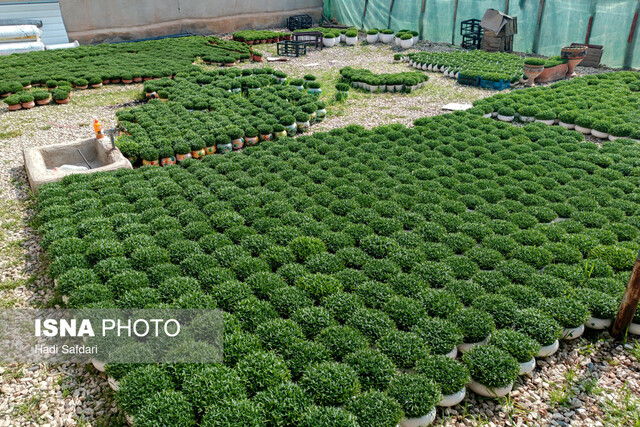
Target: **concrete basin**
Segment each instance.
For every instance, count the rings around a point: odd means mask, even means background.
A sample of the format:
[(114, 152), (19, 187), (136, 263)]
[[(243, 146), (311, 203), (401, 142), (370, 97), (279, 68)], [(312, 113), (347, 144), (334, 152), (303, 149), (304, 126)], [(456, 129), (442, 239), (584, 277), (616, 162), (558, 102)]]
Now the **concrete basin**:
[(67, 175), (75, 173), (90, 173), (115, 170), (125, 168), (132, 169), (132, 165), (121, 153), (118, 149), (113, 149), (109, 140), (105, 138), (101, 139), (90, 138), (76, 141), (70, 144), (57, 144), (45, 146), (28, 148), (23, 151), (25, 166), (31, 189), (35, 193), (41, 184), (58, 181)]

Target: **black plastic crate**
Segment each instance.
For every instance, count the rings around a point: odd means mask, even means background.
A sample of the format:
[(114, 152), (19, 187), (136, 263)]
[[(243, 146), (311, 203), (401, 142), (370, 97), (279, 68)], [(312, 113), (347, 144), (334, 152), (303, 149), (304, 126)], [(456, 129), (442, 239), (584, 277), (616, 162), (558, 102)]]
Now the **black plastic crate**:
[(299, 29), (307, 29), (312, 27), (313, 21), (310, 15), (305, 14), (301, 15), (290, 16), (287, 20), (287, 28), (292, 31)]
[(306, 55), (306, 48), (307, 46), (304, 42), (288, 40), (277, 42), (277, 56), (283, 56), (298, 57), (302, 55)]
[(480, 35), (466, 35), (466, 34), (462, 36), (462, 41), (461, 46), (466, 49), (480, 49), (482, 36)]
[(482, 30), (480, 24), (481, 21), (478, 19), (470, 19), (461, 22), (461, 30), (460, 34), (464, 36), (465, 35), (471, 35), (473, 34), (480, 35)]

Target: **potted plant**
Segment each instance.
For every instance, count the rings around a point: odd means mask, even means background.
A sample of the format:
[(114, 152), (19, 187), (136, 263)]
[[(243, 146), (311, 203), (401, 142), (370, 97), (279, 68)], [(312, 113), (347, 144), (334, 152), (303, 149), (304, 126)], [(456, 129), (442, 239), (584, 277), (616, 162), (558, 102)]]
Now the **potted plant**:
[(394, 38), (394, 34), (393, 30), (387, 29), (381, 29), (380, 32), (379, 38), (382, 43), (387, 44), (393, 42)]
[(442, 399), (442, 395), (438, 386), (430, 379), (426, 375), (418, 374), (409, 374), (403, 373), (396, 376), (391, 382), (387, 391), (390, 396), (400, 403), (406, 417), (400, 422), (400, 426), (405, 427), (414, 427), (430, 425), (435, 419), (436, 415), (436, 406)]
[(355, 30), (348, 30), (345, 34), (345, 42), (348, 46), (352, 46), (356, 44), (358, 40), (358, 31), (354, 29)]
[(299, 79), (293, 79), (289, 81), (289, 85), (293, 86), (294, 87), (299, 90), (304, 90), (304, 81), (305, 80), (297, 78)]
[[(336, 45), (336, 41), (334, 37), (333, 36), (326, 33), (323, 33), (322, 42), (323, 42), (323, 46), (328, 48)], [(338, 37), (340, 38), (340, 34)]]
[(308, 92), (313, 94), (318, 95), (322, 92), (321, 87), (321, 83), (316, 81), (309, 81), (307, 87), (308, 85)]
[(65, 104), (69, 102), (70, 98), (70, 92), (69, 90), (61, 89), (56, 89), (52, 91), (52, 97), (54, 101), (58, 104)]
[(31, 93), (27, 92), (23, 92), (19, 94), (20, 98), (20, 103), (23, 109), (30, 109), (34, 107), (35, 105), (34, 97)]
[(160, 159), (160, 165), (163, 166), (172, 165), (177, 163), (174, 153), (173, 147), (169, 143), (161, 146), (158, 150), (158, 155)]
[[(237, 126), (233, 126), (227, 129), (227, 134), (230, 139), (231, 144), (233, 149), (241, 149), (244, 145), (244, 139), (242, 137), (246, 135), (244, 131)], [(220, 147), (218, 147), (218, 151), (220, 151)]]
[(497, 116), (498, 120), (506, 122), (510, 122), (514, 120), (515, 116), (515, 111), (513, 108), (509, 107), (502, 107), (498, 110), (498, 114)]
[(533, 105), (526, 105), (518, 109), (519, 119), (522, 122), (526, 123), (535, 121), (536, 119), (535, 115), (541, 111), (537, 106)]
[(442, 355), (429, 355), (417, 362), (415, 369), (416, 373), (423, 375), (439, 385), (443, 396), (437, 405), (443, 407), (449, 407), (454, 406), (461, 402), (466, 395), (466, 385), (470, 379), (469, 372), (466, 366), (455, 360)]
[(519, 376), (532, 372), (536, 365), (535, 356), (540, 352), (540, 345), (537, 341), (518, 331), (507, 329), (501, 329), (493, 333), (488, 343), (507, 352), (517, 360), (520, 366)]
[(400, 62), (404, 59), (404, 55), (399, 53), (395, 54), (394, 55), (394, 61), (396, 62)]
[(567, 110), (559, 113), (558, 116), (559, 121), (559, 125), (567, 129), (575, 129), (575, 121), (579, 114), (579, 110)]
[[(634, 132), (634, 126), (627, 123), (622, 123), (624, 124), (619, 124), (611, 126), (610, 130), (610, 134), (608, 136), (608, 140), (615, 140), (621, 138), (629, 138), (632, 132)], [(593, 135), (593, 130), (592, 133)]]
[(296, 120), (294, 116), (290, 114), (286, 114), (280, 117), (280, 122), (286, 129), (288, 137), (289, 136), (293, 136), (295, 135), (297, 131), (297, 127)]
[(590, 316), (588, 307), (578, 300), (570, 298), (559, 297), (542, 300), (540, 308), (546, 313), (553, 317), (563, 328), (561, 337), (565, 340), (572, 340), (578, 338), (584, 333), (585, 327), (585, 323), (589, 320)]
[[(258, 135), (258, 131), (254, 126), (250, 126), (245, 129), (244, 134), (244, 145), (251, 146), (256, 145), (259, 141)], [(237, 145), (234, 141), (233, 147), (234, 151), (243, 148), (243, 145)]]
[(401, 31), (394, 33), (394, 38), (393, 40), (396, 47), (401, 47), (401, 36), (405, 33)]
[(166, 102), (168, 99), (170, 95), (170, 93), (169, 91), (165, 89), (162, 89), (157, 91), (158, 98), (163, 102)]
[(272, 136), (273, 128), (271, 125), (265, 124), (260, 124), (257, 129), (260, 136), (260, 141), (268, 141), (273, 139), (273, 134)]
[(586, 325), (589, 329), (602, 330), (610, 327), (618, 309), (619, 305), (617, 299), (606, 293), (596, 290), (588, 288), (583, 288), (575, 295), (583, 304), (587, 306), (592, 316), (587, 320)]
[(611, 122), (606, 119), (601, 119), (593, 122), (591, 134), (596, 138), (607, 139), (609, 136), (609, 131), (611, 130), (612, 126)]
[(339, 83), (335, 84), (336, 92), (335, 96), (336, 100), (340, 102), (345, 100), (349, 97), (348, 96), (349, 85), (345, 83)]
[(310, 118), (308, 114), (301, 111), (295, 114), (295, 120), (297, 129), (300, 133), (304, 132), (310, 128)]
[(260, 52), (252, 52), (252, 59), (256, 62), (263, 62), (263, 54)]
[(457, 353), (457, 346), (463, 343), (463, 335), (458, 326), (454, 323), (448, 320), (439, 318), (433, 318), (425, 316), (419, 320), (411, 330), (424, 340), (428, 346), (432, 354), (444, 355), (455, 360)]
[(216, 135), (210, 133), (203, 136), (203, 140), (205, 144), (204, 151), (205, 151), (205, 155), (210, 155), (215, 154), (216, 150)]
[(526, 334), (537, 341), (541, 346), (538, 357), (546, 357), (554, 353), (558, 350), (559, 346), (558, 338), (560, 338), (562, 331), (561, 327), (552, 317), (537, 309), (532, 308), (528, 309), (519, 310), (514, 319), (514, 329), (522, 332)]
[(176, 154), (176, 161), (179, 162), (183, 161), (189, 158), (191, 158), (190, 145), (186, 142), (183, 141), (178, 143), (174, 146), (174, 150)]
[(412, 34), (408, 33), (405, 33), (400, 36), (400, 46), (402, 49), (406, 49), (410, 48), (413, 44), (413, 38)]
[(316, 114), (316, 121), (321, 122), (326, 116), (327, 112), (325, 106), (326, 106), (324, 102), (316, 102), (316, 109), (317, 107)]
[(191, 157), (195, 159), (199, 159), (205, 155), (205, 151), (204, 150), (205, 144), (203, 140), (198, 137), (193, 139), (189, 142), (191, 153)]
[(377, 42), (378, 40), (379, 31), (378, 30), (374, 28), (367, 31), (367, 34), (366, 39), (368, 43), (372, 44)]
[(143, 165), (148, 166), (155, 166), (159, 165), (159, 157), (158, 150), (153, 147), (154, 146), (148, 145), (144, 145), (140, 150), (140, 156), (143, 162)]
[[(357, 425), (365, 427), (368, 426), (396, 426), (400, 422), (404, 415), (401, 405), (394, 399), (383, 392), (375, 390), (362, 393), (346, 404), (345, 409), (356, 416), (357, 420)], [(325, 426), (330, 424), (321, 424)]]
[(121, 80), (123, 84), (130, 84), (134, 82), (133, 77), (131, 73), (125, 72), (121, 74)]
[(595, 120), (592, 116), (587, 113), (579, 113), (575, 120), (575, 130), (582, 133), (586, 135), (591, 133), (592, 125)]
[(486, 344), (488, 342), (490, 335), (495, 328), (494, 320), (490, 314), (482, 310), (474, 308), (465, 308), (453, 314), (451, 320), (456, 323), (463, 335), (463, 342), (458, 345), (458, 349), (462, 354), (477, 346)]
[(88, 88), (89, 83), (87, 79), (81, 78), (77, 78), (74, 83), (76, 88), (80, 90), (84, 90)]
[(47, 105), (50, 103), (51, 95), (52, 94), (47, 91), (43, 90), (34, 90), (32, 93), (34, 97), (35, 103), (38, 105)]
[(287, 132), (283, 124), (278, 123), (273, 126), (274, 137), (277, 139), (277, 138), (281, 138), (287, 136)]
[(524, 60), (523, 72), (527, 77), (526, 86), (535, 86), (534, 80), (544, 71), (544, 66), (545, 60), (541, 58), (533, 58), (529, 57)]
[(556, 114), (553, 110), (549, 109), (544, 109), (535, 114), (536, 121), (539, 122), (543, 123), (550, 126), (554, 124), (556, 118)]
[(516, 359), (506, 352), (492, 345), (486, 345), (473, 348), (463, 355), (462, 361), (467, 367), (469, 371), (471, 380), (467, 385), (471, 390), (482, 396), (495, 398), (504, 396), (510, 393), (517, 378), (520, 371), (520, 366)]
[(88, 82), (92, 89), (93, 88), (98, 88), (102, 86), (103, 84), (102, 78), (97, 76), (96, 76), (89, 78)]
[(22, 108), (20, 100), (20, 95), (18, 94), (13, 94), (4, 99), (4, 101), (8, 106), (9, 111), (14, 111), (19, 110)]
[[(224, 154), (232, 151), (233, 147), (232, 140), (228, 134), (221, 134), (216, 137), (216, 151), (219, 153)], [(241, 136), (239, 139), (242, 140)], [(239, 133), (242, 134), (242, 131)]]
[(587, 46), (585, 45), (576, 45), (572, 46), (563, 47), (561, 51), (561, 57), (568, 61), (568, 70), (566, 76), (571, 78), (576, 76), (574, 69), (584, 58), (586, 56)]
[(45, 84), (48, 90), (51, 90), (49, 91), (56, 89), (58, 86), (58, 82), (55, 80), (50, 79), (52, 80), (47, 80)]

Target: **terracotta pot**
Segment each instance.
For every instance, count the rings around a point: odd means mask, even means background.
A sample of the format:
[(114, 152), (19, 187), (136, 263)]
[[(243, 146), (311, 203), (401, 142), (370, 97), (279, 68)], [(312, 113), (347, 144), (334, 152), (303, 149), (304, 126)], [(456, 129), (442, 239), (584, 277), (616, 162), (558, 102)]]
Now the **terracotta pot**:
[(567, 64), (560, 64), (553, 67), (545, 68), (544, 70), (535, 80), (536, 83), (540, 83), (559, 80), (564, 78), (567, 74), (568, 66)]
[(40, 106), (44, 105), (48, 105), (50, 103), (51, 99), (49, 98), (50, 99), (43, 100), (39, 100), (35, 101), (37, 105), (41, 105)]
[(134, 80), (132, 79), (123, 79), (121, 80), (123, 84), (129, 84), (133, 83)]
[(184, 154), (176, 154), (176, 159), (178, 162), (183, 161), (189, 158), (191, 158), (191, 153), (188, 153)]
[(161, 163), (160, 162), (159, 160), (155, 160), (151, 161), (145, 160), (143, 158), (142, 163), (145, 166), (157, 166)]
[(103, 86), (104, 85), (112, 83), (111, 82), (111, 80), (110, 79), (106, 79), (102, 81)]
[(534, 82), (535, 78), (539, 76), (544, 70), (544, 66), (539, 66), (529, 65), (525, 64), (523, 67), (523, 72), (527, 77), (528, 78), (526, 83), (526, 86), (535, 86)]
[(263, 57), (261, 56), (254, 55), (252, 56), (254, 61), (257, 62), (263, 62)]
[(76, 89), (83, 90), (87, 89), (88, 87), (88, 85), (84, 85), (82, 86), (76, 86)]
[(143, 80), (143, 78), (141, 77), (135, 77), (134, 76), (133, 81), (137, 83), (139, 82), (142, 82)]
[(61, 100), (53, 100), (58, 104), (66, 104), (70, 101), (70, 97), (65, 98), (67, 99)]
[(153, 79), (153, 77), (143, 77), (143, 81), (148, 81)]
[(90, 86), (93, 88), (98, 88), (102, 86), (102, 83), (98, 83), (100, 84), (91, 84)]
[(160, 159), (160, 164), (161, 166), (172, 165), (177, 163), (176, 158), (173, 156), (169, 157)]
[(244, 146), (244, 140), (243, 138), (240, 138), (232, 140), (232, 147), (234, 150), (238, 150), (243, 148)]
[(5, 98), (11, 95), (11, 92), (6, 93), (0, 94), (0, 98)]
[(16, 111), (22, 109), (21, 103), (20, 105), (19, 103), (14, 105), (9, 105), (8, 107), (9, 111)]
[(36, 106), (35, 101), (29, 101), (31, 102), (22, 103), (21, 102), (22, 108), (26, 109), (30, 109)]
[(121, 82), (121, 79), (119, 78), (115, 79), (111, 79), (111, 84), (117, 84)]
[(198, 159), (204, 156), (205, 154), (205, 150), (203, 149), (199, 149), (201, 150), (195, 150), (191, 151), (191, 154), (192, 158)]

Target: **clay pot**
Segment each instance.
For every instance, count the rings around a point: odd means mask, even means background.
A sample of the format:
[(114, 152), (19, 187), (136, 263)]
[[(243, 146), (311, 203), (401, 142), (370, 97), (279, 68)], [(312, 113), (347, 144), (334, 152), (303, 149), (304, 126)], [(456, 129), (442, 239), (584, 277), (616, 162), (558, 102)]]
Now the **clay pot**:
[(101, 84), (106, 85), (111, 83), (111, 80), (110, 79), (106, 79), (101, 82), (103, 83)]
[(134, 77), (133, 79), (133, 83), (134, 82), (138, 83), (143, 81), (143, 78), (141, 77)]
[(21, 103), (20, 105), (19, 103), (14, 105), (9, 105), (8, 107), (9, 111), (16, 111), (22, 109)]
[(88, 87), (88, 85), (84, 85), (82, 86), (76, 86), (76, 89), (83, 90), (87, 89)]
[(48, 105), (50, 103), (51, 99), (49, 98), (50, 99), (43, 100), (39, 100), (35, 101), (37, 105), (41, 105), (40, 106), (44, 105)]
[(153, 77), (143, 77), (143, 81), (148, 81), (153, 79)]
[(70, 101), (70, 97), (65, 98), (67, 99), (61, 100), (53, 100), (58, 104), (66, 104)]
[(98, 88), (102, 86), (103, 84), (101, 83), (97, 83), (99, 84), (95, 84), (89, 85), (93, 88)]
[(534, 82), (535, 78), (539, 76), (544, 70), (544, 66), (540, 65), (540, 66), (529, 65), (525, 64), (523, 67), (523, 73), (527, 76), (527, 80), (525, 84), (527, 86), (535, 86)]
[(26, 109), (30, 109), (36, 106), (35, 101), (29, 101), (31, 102), (22, 103), (21, 102), (22, 108)]
[(568, 60), (568, 70), (566, 76), (569, 77), (575, 77), (576, 73), (574, 72), (574, 68), (583, 60), (586, 54), (587, 46), (581, 45), (579, 46), (562, 47), (561, 54), (562, 58)]
[(133, 83), (134, 80), (132, 79), (123, 79), (121, 80), (123, 84), (129, 84)]

